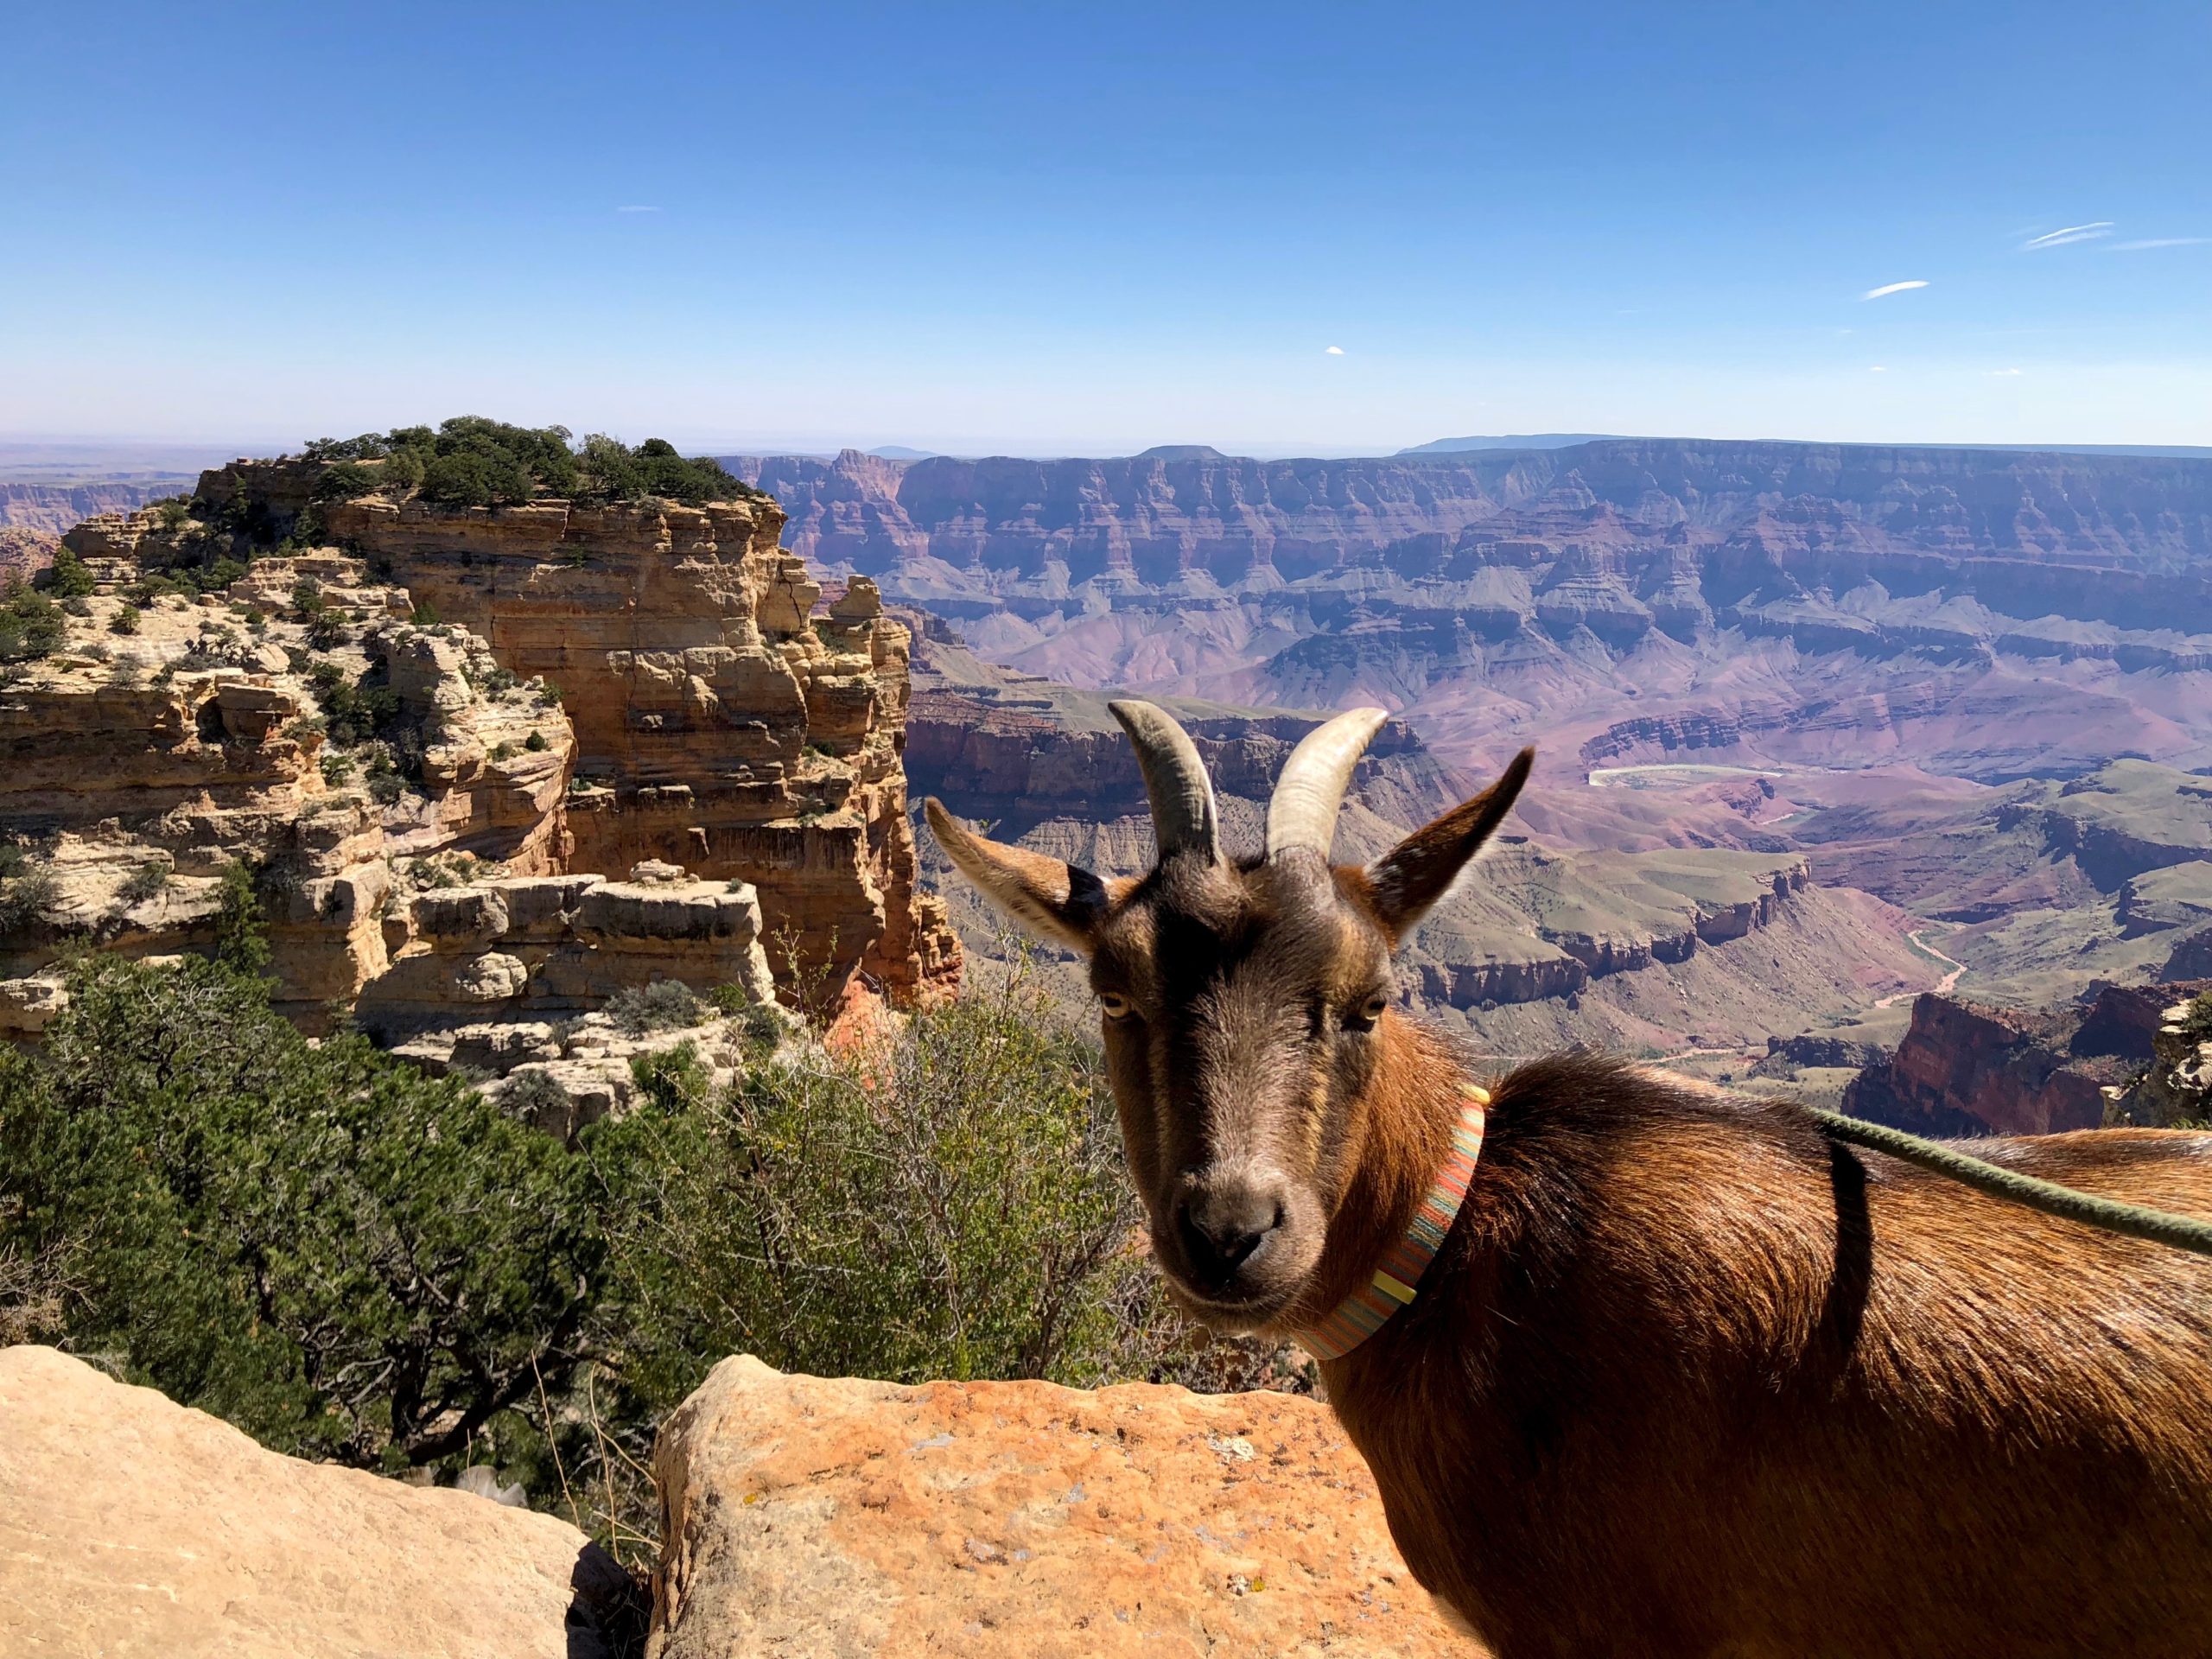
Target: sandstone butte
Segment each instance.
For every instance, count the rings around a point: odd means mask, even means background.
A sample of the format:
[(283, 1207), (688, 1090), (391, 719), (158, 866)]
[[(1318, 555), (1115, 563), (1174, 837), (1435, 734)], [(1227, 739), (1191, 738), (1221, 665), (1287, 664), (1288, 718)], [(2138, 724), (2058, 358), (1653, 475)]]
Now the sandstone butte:
[[(1119, 1656), (1268, 1659), (1333, 1654), (1425, 1659), (1471, 1652), (1412, 1580), (1389, 1541), (1372, 1481), (1322, 1406), (1274, 1393), (1205, 1396), (1140, 1384), (1084, 1392), (1040, 1383), (893, 1384), (782, 1375), (747, 1357), (725, 1361), (664, 1428), (657, 1459), (667, 1525), (648, 1651), (660, 1659), (853, 1659), (951, 1653), (979, 1659), (1119, 1659)], [(634, 1584), (568, 1523), (457, 1491), (424, 1489), (268, 1452), (228, 1426), (44, 1347), (0, 1350), (0, 1618), (10, 1653), (243, 1658), (449, 1656), (455, 1659), (585, 1658), (626, 1648), (642, 1613)]]
[[(328, 509), (333, 548), (257, 560), (225, 594), (131, 605), (125, 590), (171, 561), (197, 529), (155, 510), (92, 518), (67, 538), (99, 583), (61, 649), (0, 690), (0, 836), (27, 842), (59, 884), (49, 914), (0, 942), (0, 1029), (34, 1033), (55, 1007), (50, 966), (73, 937), (137, 957), (205, 947), (222, 868), (241, 857), (260, 870), (286, 1010), (311, 1027), (344, 1004), (400, 1036), (427, 1023), (510, 1020), (597, 1007), (615, 988), (664, 977), (764, 993), (767, 974), (825, 1002), (861, 987), (905, 1005), (957, 983), (959, 950), (937, 899), (918, 890), (903, 766), (910, 636), (860, 582), (817, 617), (820, 588), (778, 543), (783, 514), (764, 497), (692, 508), (661, 502), (455, 511), (372, 497)], [(326, 741), (317, 709), (333, 677), (365, 685), (382, 675), (421, 744), (416, 788), (382, 803)], [(200, 499), (245, 504), (279, 531), (293, 523), (320, 468), (305, 463), (239, 461), (202, 478)], [(291, 601), (300, 582), (317, 583), (339, 642)], [(622, 874), (653, 870), (650, 892)]]

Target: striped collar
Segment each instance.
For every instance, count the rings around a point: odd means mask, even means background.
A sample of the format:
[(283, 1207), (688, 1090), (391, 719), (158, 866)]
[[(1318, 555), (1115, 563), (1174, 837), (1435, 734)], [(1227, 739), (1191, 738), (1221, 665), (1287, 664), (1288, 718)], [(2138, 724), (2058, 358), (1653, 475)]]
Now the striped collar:
[(1480, 1087), (1463, 1081), (1459, 1122), (1453, 1130), (1452, 1149), (1407, 1229), (1382, 1260), (1370, 1281), (1344, 1299), (1319, 1324), (1295, 1333), (1295, 1340), (1319, 1360), (1340, 1359), (1373, 1335), (1400, 1308), (1414, 1301), (1419, 1282), (1449, 1233), (1471, 1183), (1483, 1142), (1490, 1093)]

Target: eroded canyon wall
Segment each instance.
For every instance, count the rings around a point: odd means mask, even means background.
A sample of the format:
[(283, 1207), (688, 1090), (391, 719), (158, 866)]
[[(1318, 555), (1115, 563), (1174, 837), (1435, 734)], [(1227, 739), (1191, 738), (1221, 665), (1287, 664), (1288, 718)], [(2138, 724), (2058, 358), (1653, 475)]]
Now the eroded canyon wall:
[(906, 721), (908, 631), (882, 613), (872, 583), (857, 583), (823, 617), (812, 614), (820, 593), (801, 559), (779, 547), (784, 517), (772, 503), (757, 499), (695, 508), (660, 502), (582, 507), (556, 500), (505, 509), (449, 509), (372, 497), (330, 507), (327, 529), (439, 614), (480, 633), (505, 668), (556, 682), (576, 730), (578, 786), (569, 801), (569, 868), (617, 872), (644, 858), (678, 864), (699, 877), (746, 880), (760, 892), (766, 938), (779, 969), (837, 986), (856, 971), (902, 1002), (952, 980), (957, 950), (936, 900), (917, 891), (902, 758)]

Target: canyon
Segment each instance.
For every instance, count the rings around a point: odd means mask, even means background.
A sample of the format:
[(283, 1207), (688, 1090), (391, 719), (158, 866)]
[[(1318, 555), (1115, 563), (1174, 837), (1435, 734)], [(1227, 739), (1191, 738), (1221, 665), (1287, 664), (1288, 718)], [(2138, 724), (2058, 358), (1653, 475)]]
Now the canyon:
[(2190, 767), (2212, 757), (2212, 461), (2190, 458), (1666, 440), (1609, 440), (1537, 451), (1265, 462), (1181, 449), (1112, 461), (730, 457), (731, 467), (785, 505), (790, 546), (825, 569), (871, 575), (890, 597), (946, 616), (982, 656), (1046, 678), (1254, 705), (1327, 709), (1370, 700), (1414, 719), (1447, 760), (1493, 762), (1533, 736), (1548, 776), (1689, 756), (1727, 764), (1863, 766), (1887, 761), (1991, 783), (2086, 771), (2123, 752)]
[[(1621, 1045), (1717, 1078), (1758, 1065), (1767, 1039), (1884, 1053), (1904, 1038), (1913, 995), (1941, 985), (2005, 1008), (2055, 1009), (2212, 950), (2212, 861), (2201, 774), (2212, 766), (2212, 460), (2196, 456), (1604, 438), (1370, 459), (1258, 461), (1185, 445), (1113, 460), (731, 456), (728, 464), (784, 503), (789, 545), (836, 575), (872, 578), (918, 632), (912, 758), (919, 787), (1026, 843), (1125, 871), (1144, 861), (1142, 800), (1102, 706), (1108, 691), (1161, 699), (1189, 725), (1223, 790), (1224, 822), (1253, 835), (1273, 766), (1315, 719), (1361, 702), (1393, 712), (1356, 785), (1338, 850), (1363, 855), (1477, 786), (1524, 742), (1539, 756), (1513, 832), (1411, 948), (1414, 999), (1501, 1054), (1583, 1040)], [(973, 953), (994, 950), (990, 924), (952, 884), (945, 891)]]
[[(1550, 806), (1563, 792), (1541, 790), (1473, 873), (1435, 911), (1402, 954), (1401, 985), (1408, 1001), (1498, 1056), (1530, 1055), (1575, 1041), (1599, 1042), (1649, 1054), (1709, 1045), (1749, 1048), (1777, 1029), (1853, 1020), (1870, 1002), (1934, 984), (1935, 964), (1910, 942), (1910, 917), (1871, 893), (1816, 880), (1807, 855), (1719, 804), (1707, 809), (1739, 833), (1667, 839), (1618, 812), (1601, 825), (1573, 822)], [(1021, 675), (983, 661), (945, 623), (917, 618), (908, 765), (912, 785), (1006, 839), (1110, 875), (1140, 874), (1152, 860), (1152, 831), (1141, 779), (1103, 695)], [(1409, 723), (1389, 721), (1359, 763), (1337, 836), (1338, 859), (1367, 860), (1488, 779), (1443, 763)], [(1268, 798), (1285, 756), (1321, 715), (1235, 709), (1192, 699), (1167, 699), (1209, 767), (1231, 851), (1261, 844)], [(971, 961), (1007, 960), (1014, 949), (997, 920), (929, 844), (924, 867), (940, 884)], [(1074, 961), (1039, 947), (1027, 955), (1079, 1005), (1085, 990)], [(1650, 798), (1622, 790), (1630, 807)]]

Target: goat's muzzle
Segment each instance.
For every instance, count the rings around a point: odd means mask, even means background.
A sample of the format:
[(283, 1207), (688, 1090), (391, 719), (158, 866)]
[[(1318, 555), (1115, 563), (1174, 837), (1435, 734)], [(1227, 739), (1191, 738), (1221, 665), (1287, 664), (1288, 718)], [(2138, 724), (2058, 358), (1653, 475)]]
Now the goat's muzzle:
[(1299, 1207), (1292, 1183), (1280, 1173), (1264, 1170), (1193, 1171), (1183, 1175), (1154, 1240), (1162, 1266), (1197, 1312), (1210, 1323), (1230, 1326), (1262, 1324), (1294, 1296), (1313, 1266), (1295, 1219)]

